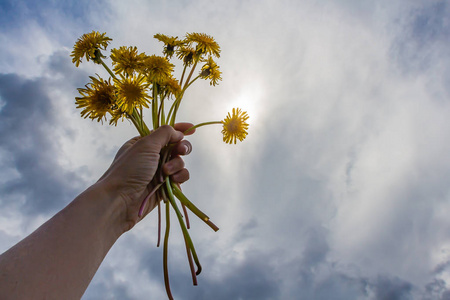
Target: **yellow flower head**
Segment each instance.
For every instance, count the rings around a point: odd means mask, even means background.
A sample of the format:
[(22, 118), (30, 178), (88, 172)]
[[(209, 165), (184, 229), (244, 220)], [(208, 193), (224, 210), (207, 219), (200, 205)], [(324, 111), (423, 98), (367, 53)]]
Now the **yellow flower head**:
[(115, 105), (115, 109), (114, 109), (110, 112), (111, 114), (111, 118), (109, 124), (112, 125), (117, 126), (117, 124), (119, 120), (123, 121), (123, 119), (127, 117), (127, 115), (125, 111), (123, 111), (116, 106)]
[(149, 98), (147, 91), (149, 85), (146, 80), (144, 75), (140, 74), (139, 75), (135, 75), (126, 78), (121, 76), (120, 80), (115, 79), (115, 83), (117, 90), (117, 104), (120, 110), (125, 112), (131, 115), (134, 108), (139, 108), (144, 107), (148, 108)]
[(170, 37), (166, 35), (162, 34), (155, 34), (154, 37), (155, 38), (160, 41), (164, 43), (165, 45), (163, 52), (166, 56), (166, 57), (170, 58), (173, 56), (176, 47), (183, 45), (183, 41), (178, 40), (178, 37)]
[(246, 112), (241, 111), (241, 109), (237, 108), (232, 108), (232, 114), (228, 113), (227, 117), (222, 121), (223, 127), (222, 133), (223, 135), (223, 141), (230, 144), (235, 143), (236, 145), (236, 140), (243, 141), (247, 135), (247, 131), (249, 124), (245, 122), (249, 117)]
[(113, 69), (116, 74), (122, 73), (128, 76), (132, 76), (132, 74), (136, 71), (138, 72), (144, 69), (146, 56), (143, 52), (138, 54), (137, 47), (125, 47), (123, 46), (118, 49), (111, 49), (111, 57), (114, 67)]
[(161, 90), (167, 92), (168, 95), (172, 95), (176, 97), (178, 96), (181, 91), (181, 87), (179, 84), (178, 80), (172, 77), (171, 77), (162, 82), (161, 85)]
[(206, 61), (206, 63), (202, 68), (202, 70), (200, 74), (200, 77), (204, 79), (210, 79), (210, 85), (217, 85), (219, 80), (222, 80), (221, 76), (221, 72), (219, 71), (219, 67), (214, 61), (210, 55)]
[(153, 55), (147, 57), (145, 61), (145, 72), (147, 76), (149, 82), (154, 82), (161, 83), (163, 82), (172, 76), (173, 68), (174, 70), (174, 65), (169, 62), (167, 58), (159, 56)]
[(202, 33), (188, 33), (186, 36), (186, 41), (191, 45), (196, 42), (196, 50), (200, 55), (203, 54), (208, 53), (209, 55), (213, 55), (217, 57), (220, 57), (220, 48), (218, 44), (214, 39), (214, 38), (206, 34)]
[(99, 77), (98, 79), (94, 77), (90, 76), (92, 82), (85, 85), (87, 88), (79, 88), (78, 90), (82, 97), (75, 97), (76, 101), (77, 107), (83, 109), (81, 112), (81, 116), (85, 118), (91, 118), (89, 119), (100, 121), (104, 118), (106, 119), (106, 113), (111, 111), (115, 101), (115, 87), (111, 84), (109, 80), (106, 81)]
[(100, 63), (100, 58), (106, 57), (101, 54), (100, 49), (106, 50), (109, 43), (112, 39), (105, 36), (106, 32), (101, 34), (95, 31), (91, 31), (93, 32), (87, 34), (83, 34), (77, 41), (74, 46), (74, 48), (70, 56), (73, 57), (72, 62), (78, 67), (81, 62), (81, 58), (85, 57), (88, 62), (91, 58), (95, 63)]
[(183, 59), (183, 64), (186, 66), (190, 66), (198, 56), (197, 52), (191, 47), (189, 46), (181, 46), (177, 51), (177, 56), (180, 60)]

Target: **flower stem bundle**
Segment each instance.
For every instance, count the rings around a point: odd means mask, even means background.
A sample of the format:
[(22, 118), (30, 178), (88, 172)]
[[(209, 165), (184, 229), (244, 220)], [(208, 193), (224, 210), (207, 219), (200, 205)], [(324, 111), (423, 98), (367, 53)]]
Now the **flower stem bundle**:
[[(71, 55), (73, 63), (78, 67), (83, 59), (104, 66), (110, 77), (106, 79), (90, 76), (90, 82), (83, 88), (79, 88), (80, 97), (75, 97), (77, 108), (81, 108), (81, 117), (99, 121), (109, 120), (110, 125), (117, 125), (118, 121), (128, 119), (133, 123), (141, 136), (149, 135), (154, 130), (164, 125), (174, 126), (180, 106), (187, 89), (198, 79), (209, 80), (211, 86), (215, 86), (222, 79), (219, 67), (213, 58), (220, 58), (220, 47), (211, 36), (201, 33), (187, 33), (184, 39), (159, 34), (153, 35), (156, 39), (164, 43), (163, 56), (141, 54), (136, 47), (121, 47), (111, 50), (112, 69), (103, 61), (108, 57), (103, 54), (112, 39), (105, 34), (94, 31), (83, 35), (76, 42)], [(174, 210), (182, 231), (194, 286), (197, 285), (197, 277), (202, 269), (193, 243), (188, 231), (189, 227), (188, 209), (215, 231), (219, 229), (210, 219), (185, 196), (177, 184), (171, 181), (168, 176), (163, 176), (161, 169), (164, 163), (170, 160), (171, 145), (167, 145), (161, 152), (158, 171), (152, 180), (154, 188), (142, 202), (138, 215), (142, 217), (151, 196), (156, 196), (158, 205), (158, 247), (160, 243), (160, 231), (161, 201), (165, 206), (166, 226), (163, 245), (163, 265), (165, 286), (169, 299), (173, 299), (170, 288), (168, 272), (168, 241), (170, 230), (170, 207)], [(185, 133), (205, 125), (222, 124), (223, 141), (230, 144), (244, 140), (248, 131), (247, 113), (235, 107), (224, 120), (200, 123), (185, 131)], [(175, 57), (180, 60), (183, 68), (181, 78), (177, 79), (173, 76), (175, 65), (170, 62)], [(150, 129), (144, 119), (144, 110), (149, 110), (150, 124)]]

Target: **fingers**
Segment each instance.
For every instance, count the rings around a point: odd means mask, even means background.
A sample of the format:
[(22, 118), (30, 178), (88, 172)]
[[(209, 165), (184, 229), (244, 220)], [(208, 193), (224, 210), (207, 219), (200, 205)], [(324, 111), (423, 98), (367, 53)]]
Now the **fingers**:
[(192, 150), (192, 146), (190, 142), (186, 140), (183, 140), (178, 143), (174, 145), (172, 152), (172, 156), (181, 155), (188, 155)]
[(165, 175), (172, 175), (178, 172), (183, 169), (185, 165), (184, 162), (181, 157), (178, 156), (171, 159), (171, 160), (163, 165), (163, 171)]
[(163, 171), (166, 175), (170, 175), (170, 177), (173, 182), (182, 183), (189, 179), (189, 174), (188, 170), (184, 168), (185, 165), (183, 160), (179, 155), (188, 155), (192, 150), (192, 146), (190, 142), (186, 140), (183, 140), (174, 145), (171, 156), (173, 158), (163, 166)]
[[(174, 126), (175, 130), (179, 131), (184, 132), (190, 128), (194, 126), (194, 124), (185, 122), (179, 122), (181, 123), (176, 123)], [(191, 130), (185, 135), (190, 135), (194, 133), (195, 131), (195, 129)]]
[[(176, 123), (173, 128), (167, 125), (162, 126), (157, 130), (153, 132), (149, 136), (152, 142), (156, 142), (157, 146), (163, 147), (169, 143), (174, 143), (181, 140), (185, 136), (182, 133), (193, 126), (195, 126), (191, 123), (186, 122)], [(179, 146), (178, 144), (173, 153), (175, 155), (184, 155), (189, 154), (192, 148), (191, 144), (189, 142), (185, 143), (184, 140)], [(119, 150), (115, 158), (119, 157), (119, 156), (138, 141), (142, 137), (138, 136), (131, 139), (124, 144)], [(195, 131), (195, 129), (188, 132), (187, 135), (192, 135)]]
[(189, 176), (189, 172), (187, 169), (183, 169), (178, 172), (170, 176), (172, 181), (176, 183), (183, 183), (189, 180), (190, 174)]
[(189, 154), (192, 150), (192, 146), (190, 142), (183, 139), (184, 135), (182, 132), (192, 127), (194, 125), (190, 123), (178, 123), (173, 127), (166, 125), (160, 127), (147, 136), (141, 138), (137, 137), (134, 138), (125, 143), (117, 153), (116, 158), (131, 148), (137, 153), (144, 151), (147, 153), (159, 156), (162, 149), (169, 144), (173, 144), (170, 161), (163, 165), (163, 173), (170, 176), (173, 181), (179, 183), (186, 182), (189, 178), (189, 172), (184, 167), (184, 162), (180, 156)]
[(189, 179), (189, 174), (188, 170), (184, 168), (185, 165), (183, 159), (179, 156), (177, 156), (173, 158), (163, 166), (163, 171), (165, 175), (170, 175), (172, 181), (179, 183), (183, 183)]
[(163, 125), (154, 131), (149, 135), (139, 140), (148, 143), (152, 146), (158, 148), (153, 150), (158, 150), (157, 153), (165, 146), (170, 143), (176, 143), (182, 140), (185, 135), (181, 132), (176, 130), (172, 127), (168, 125)]

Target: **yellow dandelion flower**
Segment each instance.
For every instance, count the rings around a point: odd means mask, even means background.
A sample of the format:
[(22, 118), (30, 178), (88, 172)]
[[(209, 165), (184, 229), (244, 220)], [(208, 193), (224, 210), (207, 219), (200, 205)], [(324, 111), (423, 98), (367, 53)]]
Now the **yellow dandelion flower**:
[(196, 51), (202, 54), (208, 53), (209, 55), (213, 55), (217, 57), (220, 57), (220, 48), (218, 44), (214, 39), (213, 37), (203, 33), (188, 33), (186, 36), (186, 41), (191, 45), (196, 42)]
[(132, 76), (132, 74), (136, 71), (138, 72), (144, 69), (146, 56), (143, 52), (138, 54), (137, 47), (128, 47), (122, 46), (118, 49), (111, 49), (111, 57), (114, 67), (113, 69), (116, 74), (122, 73), (128, 76)]
[(173, 56), (176, 47), (183, 45), (183, 41), (178, 40), (178, 37), (170, 37), (166, 35), (162, 34), (155, 34), (154, 37), (155, 38), (160, 41), (164, 43), (165, 45), (163, 52), (169, 59)]
[(87, 88), (79, 88), (78, 90), (82, 97), (75, 97), (76, 101), (77, 107), (83, 109), (81, 112), (81, 116), (85, 118), (91, 118), (89, 119), (100, 121), (104, 118), (106, 119), (106, 113), (111, 111), (115, 101), (115, 88), (110, 82), (110, 80), (106, 81), (99, 77), (98, 79), (94, 77), (90, 76), (92, 82), (85, 85)]
[(124, 118), (127, 118), (127, 113), (116, 106), (110, 113), (111, 114), (111, 118), (109, 124), (112, 125), (117, 126), (117, 124), (119, 120), (123, 121)]
[(87, 34), (83, 34), (77, 41), (74, 46), (74, 48), (70, 56), (73, 57), (72, 62), (78, 67), (81, 62), (81, 58), (85, 57), (88, 62), (91, 58), (95, 63), (100, 63), (100, 58), (106, 58), (101, 54), (100, 49), (106, 50), (109, 43), (112, 39), (104, 35), (107, 33), (100, 34), (99, 32), (93, 31)]
[(221, 76), (221, 72), (219, 71), (219, 67), (214, 61), (210, 55), (206, 61), (206, 64), (202, 67), (202, 71), (200, 73), (200, 77), (204, 79), (210, 79), (210, 85), (217, 85), (219, 80), (222, 80)]
[(227, 117), (222, 121), (223, 127), (222, 133), (223, 135), (223, 141), (230, 144), (235, 143), (236, 145), (236, 140), (243, 141), (247, 135), (247, 131), (249, 124), (245, 122), (249, 117), (246, 112), (243, 111), (239, 108), (232, 108), (232, 114), (228, 113)]
[(198, 56), (198, 55), (194, 48), (193, 48), (189, 46), (181, 46), (177, 51), (177, 57), (181, 60), (182, 58), (184, 66), (190, 66)]
[(159, 56), (153, 55), (147, 57), (145, 61), (145, 72), (147, 76), (149, 82), (154, 82), (161, 83), (163, 82), (172, 76), (173, 68), (174, 70), (174, 65), (169, 62), (167, 58)]
[(126, 78), (121, 76), (120, 80), (115, 78), (115, 83), (117, 90), (117, 104), (119, 109), (131, 115), (134, 108), (149, 107), (148, 105), (150, 97), (147, 93), (147, 90), (149, 85), (146, 80), (144, 75), (140, 74), (139, 75), (135, 75)]
[(178, 80), (172, 77), (171, 77), (162, 82), (161, 85), (161, 90), (167, 92), (168, 95), (173, 95), (176, 97), (178, 96), (181, 91), (181, 87), (179, 84)]

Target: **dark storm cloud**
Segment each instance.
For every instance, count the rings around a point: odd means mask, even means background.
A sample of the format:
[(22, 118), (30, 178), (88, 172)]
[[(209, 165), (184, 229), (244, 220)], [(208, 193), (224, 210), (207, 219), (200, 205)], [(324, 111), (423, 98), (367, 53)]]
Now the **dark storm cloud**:
[(326, 234), (325, 230), (321, 229), (310, 229), (305, 240), (305, 247), (302, 254), (302, 259), (298, 265), (300, 269), (300, 277), (302, 282), (306, 285), (310, 284), (314, 282), (314, 273), (310, 271), (312, 270), (320, 264), (324, 262), (327, 254), (329, 250), (328, 244), (326, 240)]
[(377, 280), (375, 284), (375, 291), (376, 299), (383, 300), (405, 300), (412, 299), (412, 293), (413, 285), (400, 279), (396, 278), (392, 279), (380, 276)]
[[(238, 260), (234, 259), (229, 260), (225, 265), (220, 265), (218, 256), (226, 254), (219, 252), (217, 256), (203, 257), (204, 252), (201, 246), (196, 248), (204, 270), (198, 277), (199, 286), (193, 286), (185, 253), (184, 247), (173, 247), (169, 242), (169, 276), (172, 293), (175, 299), (190, 300), (215, 299), (219, 300), (238, 299), (260, 300), (269, 299), (280, 299), (281, 291), (281, 285), (280, 278), (277, 278), (274, 263), (275, 259), (261, 251), (255, 250), (250, 250), (243, 254), (243, 258)], [(122, 255), (128, 254), (136, 257), (138, 262), (139, 274), (143, 273), (149, 276), (150, 280), (161, 285), (161, 290), (164, 289), (162, 266), (162, 247), (158, 248), (144, 240), (128, 235), (120, 242), (126, 244), (127, 248), (118, 251), (124, 251)], [(251, 221), (243, 231), (245, 236), (247, 231), (252, 231), (254, 225)], [(131, 283), (128, 288), (133, 290), (137, 287)], [(101, 285), (91, 287), (88, 289), (100, 289)], [(170, 230), (178, 230), (174, 228)]]
[(417, 44), (423, 47), (426, 47), (427, 43), (433, 42), (450, 38), (450, 28), (448, 25), (450, 20), (449, 11), (449, 4), (445, 1), (439, 1), (435, 2), (431, 2), (419, 10), (415, 11), (416, 14), (411, 23), (412, 35), (417, 39)]
[(187, 299), (216, 299), (220, 300), (235, 299), (247, 299), (251, 300), (266, 299), (278, 299), (280, 294), (279, 284), (272, 274), (272, 270), (267, 263), (268, 257), (262, 257), (255, 253), (256, 255), (249, 253), (247, 258), (241, 263), (234, 267), (229, 274), (216, 280), (206, 278), (201, 282), (208, 288), (198, 292), (194, 291)]
[[(2, 0), (0, 3), (0, 24), (4, 27), (17, 27), (17, 23), (22, 21), (24, 19), (28, 20), (33, 19), (44, 26), (52, 27), (56, 24), (53, 23), (55, 17), (62, 15), (75, 20), (83, 17), (87, 15), (92, 11), (103, 8), (104, 9), (103, 1), (96, 1), (94, 4), (92, 1), (80, 0), (75, 2), (67, 1), (57, 2), (59, 1), (26, 1)], [(58, 14), (51, 14), (57, 10)]]
[[(353, 276), (341, 271), (337, 267), (338, 263), (329, 261), (327, 257), (330, 247), (327, 241), (327, 230), (320, 228), (311, 228), (306, 231), (305, 246), (298, 258), (291, 259), (282, 264), (275, 263), (279, 258), (280, 253), (255, 250), (250, 245), (239, 262), (230, 260), (224, 265), (219, 274), (210, 275), (208, 269), (214, 269), (215, 258), (209, 258), (204, 261), (204, 266), (209, 266), (199, 277), (199, 286), (193, 288), (183, 255), (172, 258), (171, 266), (180, 265), (185, 267), (172, 267), (170, 271), (170, 280), (173, 294), (176, 299), (267, 299), (335, 300), (362, 299), (370, 295), (376, 295), (376, 300), (400, 300), (415, 299), (412, 293), (418, 289), (414, 285), (397, 277), (391, 277), (387, 275), (377, 275), (373, 277)], [(150, 276), (150, 280), (162, 282), (161, 261), (160, 249), (141, 245), (137, 247), (133, 246), (138, 241), (129, 239), (131, 249), (138, 249), (140, 268)], [(102, 286), (91, 287), (96, 290)], [(439, 296), (444, 293), (440, 289)], [(133, 289), (132, 285), (126, 288)], [(131, 251), (136, 254), (135, 250)]]
[(446, 270), (450, 270), (450, 260), (448, 261), (447, 261), (436, 266), (433, 272), (433, 273), (438, 274), (440, 274)]
[[(323, 300), (332, 299), (336, 300), (357, 299), (372, 299), (368, 295), (375, 295), (374, 299), (381, 300), (402, 300), (413, 299), (413, 292), (415, 288), (412, 284), (398, 278), (392, 278), (388, 276), (380, 275), (375, 277), (353, 276), (337, 269), (337, 263), (326, 261), (321, 261), (322, 269), (326, 269), (329, 275), (320, 274), (318, 262), (313, 266), (309, 265), (302, 260), (299, 264), (301, 271), (299, 277), (299, 281), (298, 285), (291, 295), (298, 295), (298, 299), (308, 299)], [(296, 263), (292, 261), (292, 266)]]
[(423, 298), (423, 300), (432, 300), (436, 299), (443, 300), (450, 300), (450, 291), (446, 287), (446, 283), (444, 280), (435, 278), (433, 281), (426, 285), (425, 290), (425, 294)]
[[(0, 188), (0, 206), (5, 207), (12, 205), (11, 201), (21, 201), (22, 211), (32, 214), (38, 212), (47, 213), (61, 207), (75, 196), (80, 191), (81, 179), (75, 172), (66, 171), (59, 166), (57, 160), (59, 154), (58, 149), (58, 141), (54, 137), (55, 129), (64, 129), (66, 125), (56, 118), (58, 112), (54, 110), (48, 91), (51, 87), (51, 82), (45, 78), (26, 79), (14, 74), (0, 74), (0, 95), (3, 106), (0, 111), (0, 149), (2, 154), (3, 168), (11, 172), (11, 179), (6, 181)], [(53, 57), (58, 59), (58, 54)], [(70, 128), (65, 129), (70, 133)]]
[(332, 299), (336, 300), (355, 299), (362, 297), (367, 296), (367, 289), (370, 284), (368, 279), (363, 277), (353, 277), (342, 272), (336, 269), (336, 263), (327, 259), (330, 247), (327, 241), (328, 235), (328, 231), (322, 228), (310, 228), (307, 232), (306, 237), (304, 241), (305, 247), (300, 258), (292, 260), (285, 265), (283, 269), (295, 268), (298, 271), (292, 276), (297, 285), (291, 289), (288, 297), (294, 299), (308, 299), (323, 300)]
[[(398, 27), (398, 34), (392, 47), (393, 53), (402, 68), (408, 72), (414, 72), (433, 69), (437, 62), (442, 63), (447, 63), (450, 58), (450, 53), (448, 50), (448, 41), (450, 37), (450, 26), (448, 26), (450, 19), (450, 7), (447, 1), (434, 1), (425, 3), (418, 8), (410, 11), (404, 15), (402, 20), (403, 26)], [(450, 77), (448, 73), (446, 77)]]
[[(262, 300), (267, 299), (279, 299), (280, 293), (280, 284), (277, 278), (273, 274), (273, 269), (270, 265), (271, 258), (257, 252), (250, 252), (245, 254), (245, 258), (238, 262), (230, 262), (219, 271), (224, 273), (217, 276), (210, 276), (207, 270), (198, 277), (199, 285), (193, 288), (190, 278), (190, 274), (182, 269), (188, 269), (184, 260), (179, 263), (186, 268), (173, 268), (170, 275), (173, 296), (177, 299), (193, 299), (191, 300), (214, 299), (220, 300), (237, 299)], [(154, 276), (161, 275), (161, 263), (159, 260), (155, 265), (155, 255), (146, 266), (150, 268), (151, 272)], [(213, 261), (209, 260), (203, 264), (212, 268), (214, 263)], [(148, 253), (146, 257), (152, 257)]]

